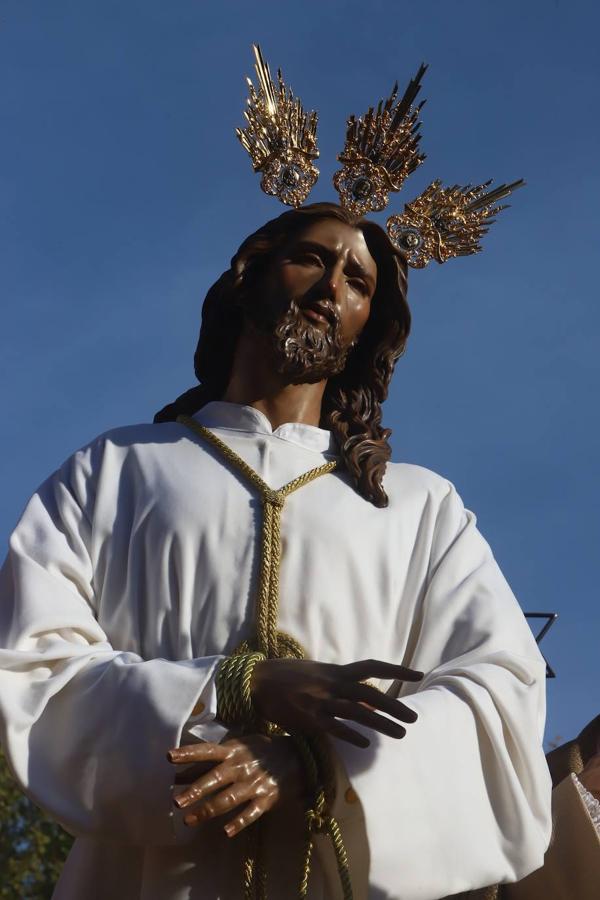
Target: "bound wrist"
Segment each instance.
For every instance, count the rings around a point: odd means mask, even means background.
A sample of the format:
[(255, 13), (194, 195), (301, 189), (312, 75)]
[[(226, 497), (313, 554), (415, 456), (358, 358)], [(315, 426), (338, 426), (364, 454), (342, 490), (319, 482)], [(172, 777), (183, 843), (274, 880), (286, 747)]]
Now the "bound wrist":
[(216, 677), (217, 705), (217, 717), (226, 724), (232, 724), (249, 726), (255, 723), (258, 718), (254, 706), (251, 688), (255, 667), (265, 660), (265, 656), (258, 652), (249, 652), (226, 657), (219, 665)]

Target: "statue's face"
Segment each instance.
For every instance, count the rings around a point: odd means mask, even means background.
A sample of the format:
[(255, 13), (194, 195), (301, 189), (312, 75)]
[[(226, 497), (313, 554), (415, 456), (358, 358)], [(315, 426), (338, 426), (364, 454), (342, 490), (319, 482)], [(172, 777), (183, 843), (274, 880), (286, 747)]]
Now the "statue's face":
[(369, 317), (371, 301), (376, 289), (377, 267), (368, 249), (362, 232), (334, 219), (322, 219), (308, 225), (305, 230), (291, 238), (272, 262), (261, 288), (260, 304), (266, 314), (267, 326), (273, 331), (277, 370), (297, 380), (316, 381), (340, 372), (344, 367), (348, 352), (359, 336)]
[(315, 222), (289, 242), (273, 265), (271, 272), (271, 289), (280, 292), (282, 299), (295, 300), (307, 321), (323, 330), (329, 327), (334, 313), (339, 320), (339, 325), (344, 342), (349, 344), (356, 340), (368, 320), (371, 300), (375, 291), (377, 276), (377, 266), (368, 249), (363, 233), (335, 219), (324, 219)]

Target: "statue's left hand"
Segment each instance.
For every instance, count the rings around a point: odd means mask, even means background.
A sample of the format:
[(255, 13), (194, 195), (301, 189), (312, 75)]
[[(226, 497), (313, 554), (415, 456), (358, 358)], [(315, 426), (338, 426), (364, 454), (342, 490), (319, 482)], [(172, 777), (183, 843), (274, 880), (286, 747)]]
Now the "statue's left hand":
[(210, 771), (191, 783), (188, 788), (173, 798), (178, 808), (193, 807), (184, 818), (186, 825), (193, 826), (241, 808), (223, 827), (227, 835), (233, 837), (284, 799), (290, 799), (300, 795), (301, 776), (300, 767), (289, 738), (283, 736), (272, 738), (261, 735), (248, 735), (230, 739), (220, 743), (204, 742), (171, 749), (167, 754), (167, 759), (177, 766), (198, 763), (212, 764)]

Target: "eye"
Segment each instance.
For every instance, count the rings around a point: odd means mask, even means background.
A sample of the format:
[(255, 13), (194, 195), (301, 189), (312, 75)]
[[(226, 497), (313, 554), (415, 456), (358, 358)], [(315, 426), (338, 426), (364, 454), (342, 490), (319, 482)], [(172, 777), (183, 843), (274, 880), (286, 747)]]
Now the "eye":
[(362, 279), (354, 278), (348, 280), (348, 283), (355, 289), (366, 295), (368, 294), (368, 288), (366, 283)]
[(297, 261), (310, 265), (322, 265), (322, 260), (316, 253), (308, 251), (300, 251), (295, 257)]

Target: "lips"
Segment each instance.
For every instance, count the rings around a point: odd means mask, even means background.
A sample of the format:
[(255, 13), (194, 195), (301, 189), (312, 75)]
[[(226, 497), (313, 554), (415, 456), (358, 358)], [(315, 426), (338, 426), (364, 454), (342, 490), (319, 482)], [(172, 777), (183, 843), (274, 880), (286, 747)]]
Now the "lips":
[(334, 310), (329, 303), (321, 301), (316, 301), (306, 305), (301, 308), (302, 313), (310, 320), (316, 324), (327, 325), (333, 325), (336, 319)]

